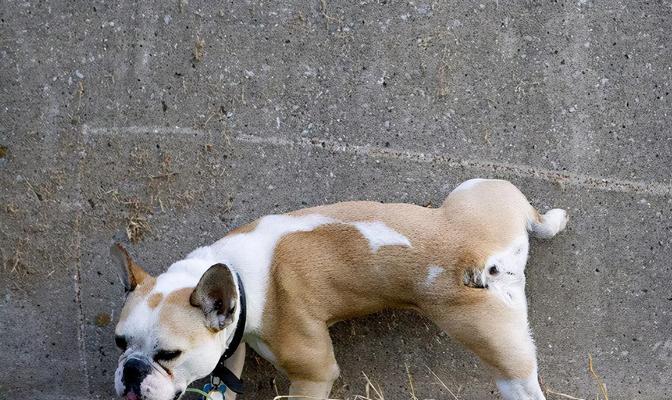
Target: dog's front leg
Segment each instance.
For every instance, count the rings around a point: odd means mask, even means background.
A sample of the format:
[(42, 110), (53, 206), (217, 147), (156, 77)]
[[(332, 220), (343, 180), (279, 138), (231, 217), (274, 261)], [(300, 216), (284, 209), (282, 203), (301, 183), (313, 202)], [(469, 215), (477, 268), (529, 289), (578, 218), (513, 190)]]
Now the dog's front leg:
[(289, 396), (303, 396), (318, 399), (328, 399), (334, 382), (339, 377), (339, 368), (333, 357), (333, 353), (329, 342), (328, 351), (317, 351), (305, 354), (306, 358), (293, 364), (297, 366), (291, 371), (287, 371), (291, 382), (289, 392)]
[[(241, 376), (245, 360), (246, 348), (245, 343), (241, 343), (237, 349), (229, 359), (225, 360), (224, 365), (236, 375), (240, 378)], [(236, 396), (236, 393), (230, 390), (226, 390), (225, 400), (235, 400)]]
[(316, 399), (328, 399), (334, 381), (326, 381), (318, 382), (302, 380), (292, 380), (289, 392), (290, 396), (297, 396), (297, 398), (304, 396)]
[(287, 332), (282, 341), (283, 345), (278, 352), (278, 363), (280, 368), (285, 371), (291, 382), (288, 395), (298, 398), (328, 399), (330, 394), (333, 383), (338, 377), (340, 371), (334, 356), (333, 349), (327, 326), (322, 321), (306, 321), (303, 325), (294, 324), (292, 331)]

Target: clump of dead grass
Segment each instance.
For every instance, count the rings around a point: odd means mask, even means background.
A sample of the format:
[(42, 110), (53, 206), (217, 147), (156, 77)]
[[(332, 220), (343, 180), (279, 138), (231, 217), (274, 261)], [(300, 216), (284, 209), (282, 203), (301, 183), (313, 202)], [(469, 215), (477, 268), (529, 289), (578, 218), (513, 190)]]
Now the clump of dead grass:
[(151, 212), (151, 206), (143, 202), (138, 198), (132, 198), (120, 201), (114, 196), (117, 202), (126, 206), (128, 210), (126, 222), (126, 230), (127, 238), (134, 244), (136, 244), (143, 240), (146, 235), (151, 232), (151, 227), (145, 215)]
[(4, 271), (22, 277), (27, 275), (34, 271), (24, 262), (24, 249), (29, 240), (25, 239), (19, 239), (14, 247), (12, 255), (4, 261)]
[(8, 214), (13, 215), (17, 214), (19, 212), (19, 208), (13, 203), (6, 203), (4, 209), (5, 207), (5, 212)]
[(151, 232), (151, 227), (147, 221), (147, 219), (137, 214), (129, 216), (127, 223), (126, 230), (127, 238), (134, 244), (138, 243), (144, 239), (145, 235)]
[(197, 37), (193, 51), (193, 58), (195, 62), (199, 62), (203, 61), (205, 54), (205, 40), (199, 37)]

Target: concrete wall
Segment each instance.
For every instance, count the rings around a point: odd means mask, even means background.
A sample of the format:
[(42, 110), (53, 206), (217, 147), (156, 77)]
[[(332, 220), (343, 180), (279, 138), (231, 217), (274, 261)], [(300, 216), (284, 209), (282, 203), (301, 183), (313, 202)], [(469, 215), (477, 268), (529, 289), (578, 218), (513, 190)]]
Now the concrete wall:
[[(538, 208), (565, 207), (573, 217), (567, 231), (551, 242), (534, 241), (527, 274), (531, 321), (539, 351), (541, 377), (550, 390), (593, 399), (598, 390), (586, 368), (590, 353), (613, 399), (662, 399), (672, 397), (672, 358), (670, 266), (672, 221), (671, 42), (672, 3), (668, 1), (410, 1), (210, 1), (186, 0), (127, 2), (58, 1), (50, 2), (4, 0), (0, 5), (0, 281), (0, 399), (111, 399), (117, 353), (113, 344), (113, 328), (123, 296), (108, 256), (108, 245), (132, 228), (139, 239), (130, 251), (154, 274), (197, 246), (213, 242), (230, 229), (262, 215), (353, 198), (438, 205), (456, 183), (471, 177), (502, 177), (518, 184)], [(412, 398), (407, 376), (411, 374), (416, 398), (452, 398), (433, 373), (460, 399), (494, 398), (495, 386), (478, 361), (421, 317), (397, 312), (339, 324), (332, 329), (343, 377), (335, 384), (334, 398), (364, 394), (364, 373), (382, 387), (387, 400)], [(244, 399), (269, 398), (288, 384), (268, 363), (250, 354), (245, 373), (250, 393)]]

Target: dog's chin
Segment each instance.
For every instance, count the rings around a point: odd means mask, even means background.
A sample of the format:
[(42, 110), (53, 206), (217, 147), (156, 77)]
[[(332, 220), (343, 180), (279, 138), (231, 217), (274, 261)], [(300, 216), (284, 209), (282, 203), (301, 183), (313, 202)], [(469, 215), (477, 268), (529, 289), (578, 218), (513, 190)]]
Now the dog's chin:
[[(122, 400), (147, 400), (134, 392), (130, 392), (122, 396)], [(177, 391), (172, 398), (166, 399), (164, 400), (177, 400), (181, 398), (184, 393), (183, 391)]]

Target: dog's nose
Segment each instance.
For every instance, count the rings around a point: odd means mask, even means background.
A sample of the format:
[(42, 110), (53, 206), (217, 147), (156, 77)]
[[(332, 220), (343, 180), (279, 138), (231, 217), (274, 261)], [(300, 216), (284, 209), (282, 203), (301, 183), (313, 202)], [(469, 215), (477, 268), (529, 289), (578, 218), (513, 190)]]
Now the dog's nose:
[(151, 372), (151, 366), (147, 361), (135, 358), (131, 358), (125, 363), (122, 378), (122, 382), (125, 387), (125, 394), (136, 395), (138, 398), (140, 394), (140, 386), (145, 377)]

